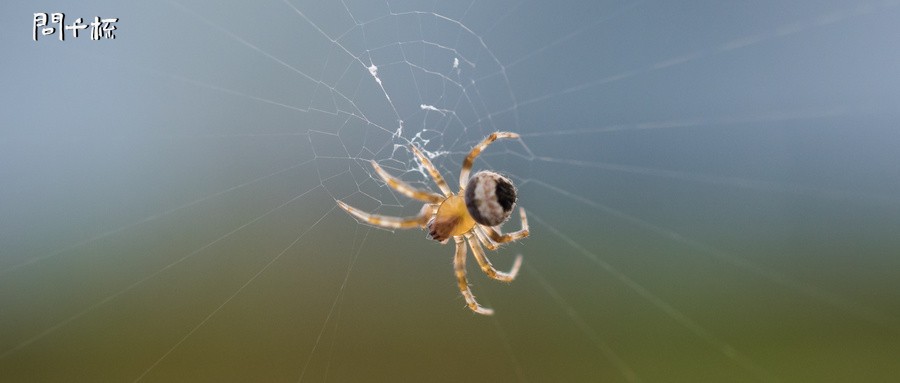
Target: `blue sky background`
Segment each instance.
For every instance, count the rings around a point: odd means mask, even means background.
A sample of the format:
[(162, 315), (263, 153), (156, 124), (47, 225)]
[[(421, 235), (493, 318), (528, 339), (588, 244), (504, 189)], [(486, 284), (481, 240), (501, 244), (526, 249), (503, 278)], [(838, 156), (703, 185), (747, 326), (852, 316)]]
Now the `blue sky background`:
[[(900, 5), (896, 1), (846, 2), (587, 1), (543, 2), (334, 1), (326, 2), (273, 1), (259, 2), (8, 2), (0, 6), (0, 70), (0, 365), (0, 375), (14, 380), (275, 381), (893, 381), (899, 376), (900, 309), (898, 292), (900, 208), (898, 32)], [(532, 236), (489, 255), (499, 268), (508, 268), (517, 252), (525, 255), (522, 273), (511, 285), (490, 281), (470, 260), (469, 279), (479, 301), (497, 311), (494, 317), (475, 316), (465, 308), (452, 274), (452, 246), (429, 242), (419, 230), (392, 232), (360, 224), (334, 206), (337, 199), (380, 214), (411, 215), (421, 206), (384, 186), (369, 166), (370, 159), (418, 187), (436, 189), (409, 155), (409, 143), (425, 149), (452, 186), (468, 149), (497, 129), (519, 132), (522, 139), (495, 143), (475, 165), (507, 174), (519, 185), (519, 204), (529, 212)], [(32, 13), (57, 11), (74, 18), (119, 17), (115, 40), (31, 38)]]

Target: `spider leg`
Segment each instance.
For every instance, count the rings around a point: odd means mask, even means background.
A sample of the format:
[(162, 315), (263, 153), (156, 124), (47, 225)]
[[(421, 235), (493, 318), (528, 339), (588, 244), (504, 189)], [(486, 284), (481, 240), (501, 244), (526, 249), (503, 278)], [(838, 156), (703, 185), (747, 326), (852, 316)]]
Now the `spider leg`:
[(496, 270), (486, 256), (483, 249), (476, 238), (472, 234), (466, 233), (465, 236), (473, 252), (475, 257), (484, 273), (491, 278), (505, 282), (510, 282), (514, 280), (521, 266), (523, 257), (521, 255), (517, 255), (511, 270), (507, 273)]
[(482, 244), (488, 249), (492, 251), (498, 249), (499, 245), (488, 237), (484, 230), (477, 224), (474, 229), (475, 235)]
[(433, 205), (426, 205), (417, 216), (409, 217), (396, 217), (372, 214), (364, 212), (341, 201), (337, 201), (338, 205), (343, 209), (358, 219), (369, 223), (375, 225), (389, 228), (402, 229), (421, 227), (427, 223), (434, 211)]
[(426, 168), (436, 184), (443, 193), (448, 197), (454, 195), (445, 181), (438, 171), (427, 157), (414, 145), (410, 145), (411, 148), (414, 154), (418, 159), (421, 164)]
[(456, 248), (454, 260), (454, 266), (459, 288), (466, 301), (469, 308), (476, 313), (484, 315), (493, 315), (493, 309), (483, 307), (477, 303), (468, 286), (466, 275), (466, 267), (465, 269), (467, 247), (461, 236), (456, 236), (454, 239), (456, 243)]
[(371, 163), (377, 174), (393, 189), (408, 197), (434, 204), (439, 203), (445, 198), (438, 194), (427, 191), (420, 190), (413, 187), (401, 180), (391, 175), (384, 170), (373, 160)]
[(462, 189), (466, 188), (470, 172), (476, 158), (486, 147), (499, 138), (508, 138), (512, 139), (520, 137), (517, 133), (507, 132), (494, 132), (487, 137), (480, 143), (474, 147), (472, 149), (468, 155), (464, 160), (462, 165), (459, 180), (461, 188)]
[(529, 228), (524, 208), (520, 208), (520, 213), (522, 229), (511, 233), (503, 234), (491, 227), (483, 225), (478, 225), (487, 235), (492, 240), (497, 243), (503, 243), (512, 242), (527, 237), (529, 234)]

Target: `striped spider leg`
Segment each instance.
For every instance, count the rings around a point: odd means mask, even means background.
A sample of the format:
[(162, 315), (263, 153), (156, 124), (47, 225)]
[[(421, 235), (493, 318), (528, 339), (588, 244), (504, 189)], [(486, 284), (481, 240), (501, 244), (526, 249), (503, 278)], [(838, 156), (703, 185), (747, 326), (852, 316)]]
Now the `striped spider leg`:
[[(480, 232), (496, 246), (499, 244), (513, 242), (526, 237), (529, 236), (529, 228), (526, 214), (524, 208), (520, 208), (521, 229), (517, 231), (505, 234), (492, 227), (484, 225), (479, 225)], [(489, 245), (488, 247), (494, 250)]]
[(514, 139), (520, 137), (517, 133), (507, 132), (494, 132), (487, 137), (481, 142), (472, 148), (470, 152), (463, 161), (459, 178), (461, 190), (465, 190), (469, 181), (469, 175), (471, 170), (478, 155), (497, 139), (504, 138)]

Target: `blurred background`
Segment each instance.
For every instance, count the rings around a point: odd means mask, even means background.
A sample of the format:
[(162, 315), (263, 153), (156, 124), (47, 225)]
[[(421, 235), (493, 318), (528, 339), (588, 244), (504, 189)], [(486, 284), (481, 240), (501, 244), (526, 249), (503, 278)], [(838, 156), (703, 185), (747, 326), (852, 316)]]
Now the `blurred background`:
[[(415, 1), (285, 1), (235, 2), (177, 0), (168, 2), (18, 1), (1, 4), (0, 154), (0, 381), (374, 381), (875, 382), (900, 380), (900, 151), (900, 44), (900, 4), (896, 1)], [(511, 285), (489, 280), (469, 258), (469, 281), (478, 300), (497, 312), (488, 318), (470, 313), (456, 287), (451, 263), (453, 246), (428, 241), (423, 230), (390, 231), (359, 223), (334, 205), (337, 199), (379, 214), (414, 215), (422, 205), (392, 191), (372, 172), (370, 159), (415, 186), (437, 190), (409, 154), (410, 143), (425, 149), (451, 185), (456, 185), (460, 163), (473, 145), (496, 130), (519, 132), (522, 138), (494, 143), (474, 166), (508, 174), (519, 186), (519, 205), (528, 210), (532, 236), (488, 254), (499, 269), (508, 269), (515, 254), (524, 254), (523, 271)], [(90, 40), (90, 33), (32, 37), (34, 13), (64, 12), (66, 26), (78, 19), (116, 18), (115, 39)], [(503, 230), (517, 230), (521, 222), (515, 216)]]

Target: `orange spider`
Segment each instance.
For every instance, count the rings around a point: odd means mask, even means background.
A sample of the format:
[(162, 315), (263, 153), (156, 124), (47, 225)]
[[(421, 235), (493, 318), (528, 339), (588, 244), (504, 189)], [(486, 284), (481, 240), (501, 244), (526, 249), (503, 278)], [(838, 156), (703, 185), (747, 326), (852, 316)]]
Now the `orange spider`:
[(482, 315), (493, 315), (493, 310), (478, 304), (468, 286), (465, 267), (467, 248), (464, 241), (468, 242), (481, 269), (491, 278), (506, 282), (512, 281), (516, 276), (522, 263), (522, 256), (518, 254), (511, 269), (508, 273), (496, 270), (486, 256), (482, 244), (490, 250), (496, 250), (499, 244), (511, 242), (529, 236), (529, 230), (525, 210), (520, 208), (522, 230), (502, 235), (495, 227), (508, 220), (516, 203), (516, 189), (510, 179), (492, 171), (481, 171), (469, 178), (470, 171), (477, 156), (490, 144), (499, 138), (517, 139), (519, 134), (508, 132), (494, 132), (472, 149), (463, 162), (460, 174), (460, 191), (455, 195), (430, 161), (415, 145), (410, 147), (418, 160), (427, 170), (444, 195), (417, 189), (384, 171), (375, 161), (371, 162), (377, 174), (392, 188), (408, 197), (426, 202), (419, 214), (413, 217), (393, 217), (366, 213), (341, 201), (336, 201), (340, 207), (360, 220), (383, 227), (401, 229), (424, 227), (428, 232), (428, 237), (444, 244), (452, 237), (456, 244), (454, 266), (459, 288), (471, 310)]

